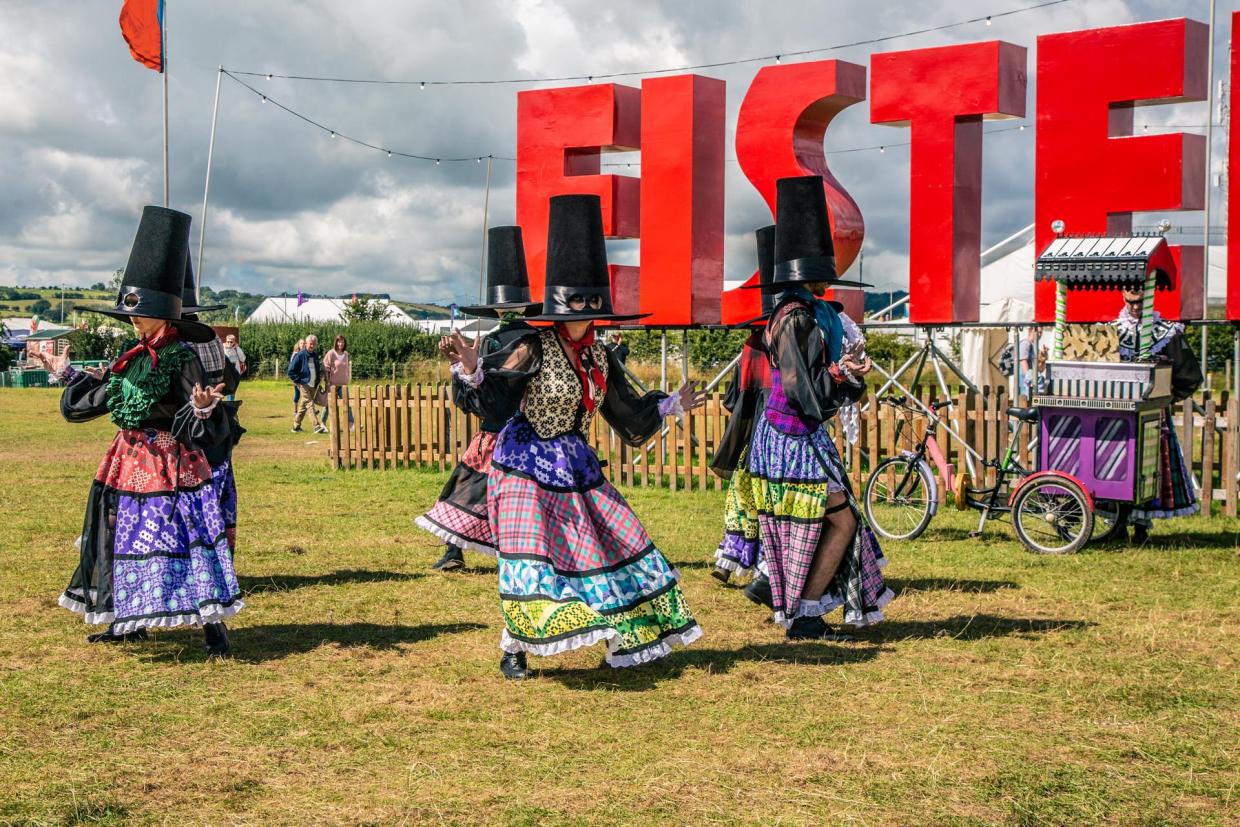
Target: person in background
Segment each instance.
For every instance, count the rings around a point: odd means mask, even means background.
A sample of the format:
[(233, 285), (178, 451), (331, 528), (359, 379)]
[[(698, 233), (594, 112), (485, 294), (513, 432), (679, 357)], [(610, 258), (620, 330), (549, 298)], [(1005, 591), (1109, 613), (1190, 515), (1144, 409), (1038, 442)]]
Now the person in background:
[[(305, 338), (298, 340), (295, 344), (290, 359), (288, 367), (291, 371), (293, 361), (297, 358), (297, 354), (301, 352), (305, 349)], [(300, 399), (300, 387), (294, 382), (293, 401), (293, 409), (295, 415), (296, 413)]]
[(1027, 398), (1038, 391), (1039, 364), (1041, 329), (1035, 324), (1027, 330), (1026, 338), (1020, 341), (1018, 354), (1020, 375), (1020, 390)]
[(300, 401), (295, 411), (292, 432), (297, 433), (302, 431), (301, 424), (307, 413), (310, 413), (316, 434), (328, 431), (319, 419), (315, 402), (316, 394), (323, 380), (323, 369), (321, 359), (317, 351), (318, 339), (312, 334), (305, 338), (305, 348), (294, 355), (288, 369), (288, 376), (298, 387)]
[[(346, 338), (342, 333), (335, 337), (332, 349), (323, 357), (323, 369), (329, 396), (334, 394), (337, 399), (344, 398), (350, 427), (353, 427), (354, 418), (351, 409), (347, 406), (348, 397), (347, 388), (351, 380), (351, 368)], [(322, 417), (322, 422), (325, 426), (328, 418), (329, 406), (325, 404)]]
[[(223, 349), (225, 358), (236, 372), (239, 378), (245, 375), (248, 369), (247, 356), (239, 344), (236, 334), (230, 334), (225, 337)], [(227, 398), (230, 402), (235, 399), (235, 392), (228, 394)]]
[[(1159, 444), (1159, 474), (1158, 497), (1150, 503), (1132, 509), (1128, 520), (1133, 529), (1132, 541), (1139, 545), (1146, 542), (1155, 520), (1187, 516), (1197, 513), (1200, 509), (1191, 471), (1179, 442), (1173, 420), (1173, 405), (1163, 410)], [(1201, 365), (1185, 340), (1185, 329), (1182, 323), (1166, 321), (1152, 307), (1147, 310), (1151, 315), (1152, 341), (1148, 358), (1154, 363), (1171, 365), (1172, 403), (1178, 403), (1193, 396), (1204, 381)], [(1123, 289), (1124, 305), (1114, 323), (1118, 331), (1121, 362), (1141, 361), (1140, 338), (1144, 291), (1138, 284)]]
[(606, 346), (607, 351), (614, 354), (621, 364), (625, 364), (630, 351), (629, 346), (623, 342), (623, 335), (619, 332), (613, 332), (610, 337), (610, 341)]

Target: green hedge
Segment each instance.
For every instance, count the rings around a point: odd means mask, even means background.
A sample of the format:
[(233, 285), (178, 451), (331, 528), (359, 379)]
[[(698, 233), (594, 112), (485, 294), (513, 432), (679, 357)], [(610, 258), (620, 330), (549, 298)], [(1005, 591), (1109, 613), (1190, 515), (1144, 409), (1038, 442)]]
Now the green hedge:
[(251, 368), (251, 374), (270, 375), (277, 364), (282, 374), (290, 358), (295, 342), (312, 334), (317, 335), (321, 354), (330, 349), (336, 335), (346, 335), (354, 377), (373, 378), (386, 376), (392, 365), (435, 358), (437, 337), (407, 326), (375, 322), (357, 322), (351, 325), (335, 323), (285, 323), (246, 324), (240, 328), (239, 341)]

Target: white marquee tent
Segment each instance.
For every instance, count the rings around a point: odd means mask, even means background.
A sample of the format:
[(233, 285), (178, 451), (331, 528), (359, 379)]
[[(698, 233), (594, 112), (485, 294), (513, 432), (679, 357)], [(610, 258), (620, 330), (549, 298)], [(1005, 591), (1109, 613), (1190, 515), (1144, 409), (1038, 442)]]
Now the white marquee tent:
[[(347, 303), (345, 299), (323, 298), (302, 299), (300, 305), (297, 297), (269, 297), (264, 300), (246, 320), (246, 323), (300, 322), (345, 322), (342, 312)], [(389, 310), (387, 321), (394, 324), (414, 325), (414, 320), (406, 313), (395, 305), (385, 302)]]

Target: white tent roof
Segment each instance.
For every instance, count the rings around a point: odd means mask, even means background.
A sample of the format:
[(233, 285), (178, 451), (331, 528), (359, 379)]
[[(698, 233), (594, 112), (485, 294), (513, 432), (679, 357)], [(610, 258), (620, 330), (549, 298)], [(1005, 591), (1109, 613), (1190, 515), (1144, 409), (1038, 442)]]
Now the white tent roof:
[[(271, 297), (265, 299), (246, 320), (246, 323), (281, 322), (344, 322), (342, 312), (347, 302), (342, 299), (320, 298), (303, 299), (299, 305), (297, 297)], [(385, 302), (390, 312), (386, 321), (395, 324), (414, 325), (414, 320), (400, 308), (392, 304)]]

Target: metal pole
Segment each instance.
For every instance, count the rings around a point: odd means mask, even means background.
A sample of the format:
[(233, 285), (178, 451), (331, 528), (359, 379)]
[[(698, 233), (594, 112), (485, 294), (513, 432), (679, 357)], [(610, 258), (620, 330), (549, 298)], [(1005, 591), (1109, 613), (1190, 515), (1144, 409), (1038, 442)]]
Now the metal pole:
[(1233, 326), (1233, 396), (1240, 398), (1240, 324)]
[(487, 162), (482, 228), (482, 242), (481, 247), (482, 251), (480, 267), (479, 288), (478, 300), (480, 304), (484, 302), (484, 286), (487, 251), (487, 226), (489, 211), (489, 195), (491, 183), (493, 156), (487, 155)]
[(661, 329), (661, 362), (660, 385), (660, 389), (663, 393), (667, 391), (667, 333), (666, 329)]
[(161, 66), (163, 109), (163, 171), (164, 175), (163, 192), (163, 204), (166, 209), (170, 204), (169, 191), (169, 129), (168, 106), (167, 27), (168, 12), (167, 4), (164, 4), (164, 9), (161, 21)]
[[(1215, 0), (1209, 0), (1209, 17), (1207, 59), (1208, 72), (1207, 76), (1206, 149), (1205, 192), (1203, 220), (1204, 255), (1203, 291), (1205, 296), (1205, 317), (1209, 317), (1210, 243), (1211, 188), (1212, 160), (1212, 130), (1214, 118), (1213, 101), (1214, 65)], [(1201, 360), (1207, 391), (1210, 387), (1210, 376), (1208, 367), (1207, 330), (1203, 325), (1201, 333)]]
[(682, 348), (681, 361), (682, 385), (688, 383), (689, 379), (689, 333), (686, 328), (682, 333)]
[(222, 64), (217, 69), (217, 81), (214, 98), (212, 121), (209, 142), (206, 174), (204, 184), (203, 206), (201, 220), (198, 259), (198, 278), (200, 285), (205, 277), (204, 262), (203, 258), (207, 220), (209, 187), (212, 167), (214, 145), (217, 128), (218, 108), (223, 71)]

